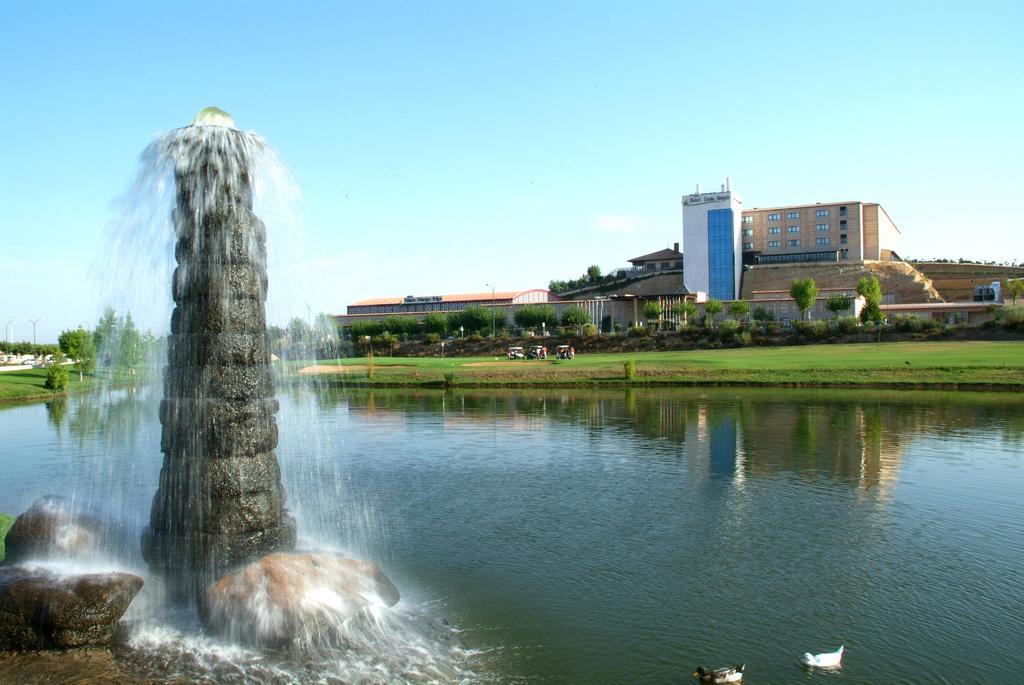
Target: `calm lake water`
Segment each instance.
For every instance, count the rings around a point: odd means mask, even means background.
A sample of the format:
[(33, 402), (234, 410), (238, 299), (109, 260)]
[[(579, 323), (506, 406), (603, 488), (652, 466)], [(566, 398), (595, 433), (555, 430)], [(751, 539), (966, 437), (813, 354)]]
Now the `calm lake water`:
[[(280, 458), (292, 508), (308, 545), (332, 544), (377, 561), (397, 581), (406, 601), (459, 629), (458, 640), (476, 653), (472, 667), (485, 680), (500, 682), (687, 683), (694, 667), (746, 662), (748, 683), (785, 683), (807, 678), (848, 683), (944, 683), (1009, 682), (1020, 678), (1024, 640), (1024, 404), (1017, 395), (941, 394), (768, 390), (382, 392), (282, 391)], [(72, 495), (101, 506), (137, 527), (145, 525), (160, 466), (157, 396), (121, 393), (105, 398), (0, 408), (0, 511), (17, 514), (43, 493)], [(806, 674), (797, 663), (802, 651), (831, 651), (842, 643), (847, 650), (842, 672)]]

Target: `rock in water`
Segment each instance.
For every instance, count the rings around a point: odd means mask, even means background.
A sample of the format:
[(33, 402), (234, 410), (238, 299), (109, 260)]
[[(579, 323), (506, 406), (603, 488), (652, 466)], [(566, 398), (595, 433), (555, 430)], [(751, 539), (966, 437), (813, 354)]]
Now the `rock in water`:
[(49, 495), (35, 501), (32, 506), (18, 517), (6, 537), (6, 562), (10, 564), (29, 559), (41, 559), (53, 557), (81, 557), (96, 553), (108, 532), (104, 523), (98, 519), (75, 509), (72, 503), (64, 497)]
[(118, 622), (144, 583), (141, 577), (121, 572), (63, 575), (36, 565), (0, 567), (0, 650), (55, 649), (110, 644)]
[(223, 577), (206, 591), (203, 618), (208, 628), (244, 642), (273, 646), (304, 646), (313, 642), (343, 647), (348, 640), (346, 630), (358, 630), (361, 623), (373, 622), (375, 614), (399, 602), (400, 595), (396, 587), (374, 564), (327, 553), (277, 553), (268, 555), (233, 574)]

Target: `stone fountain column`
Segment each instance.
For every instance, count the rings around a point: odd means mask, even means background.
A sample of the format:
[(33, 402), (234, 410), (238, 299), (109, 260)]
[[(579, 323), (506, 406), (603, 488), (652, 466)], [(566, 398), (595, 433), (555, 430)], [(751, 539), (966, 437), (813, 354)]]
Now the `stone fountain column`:
[(175, 597), (197, 601), (206, 587), (231, 570), (272, 552), (294, 549), (295, 523), (284, 507), (285, 495), (274, 450), (279, 439), (275, 417), (278, 407), (267, 345), (265, 306), (267, 288), (265, 227), (252, 211), (251, 167), (254, 139), (226, 124), (218, 109), (217, 119), (182, 129), (168, 149), (175, 164), (176, 206), (173, 212), (177, 263), (172, 286), (174, 303), (161, 413), (163, 462), (149, 528), (143, 538), (143, 555), (154, 573), (164, 577)]

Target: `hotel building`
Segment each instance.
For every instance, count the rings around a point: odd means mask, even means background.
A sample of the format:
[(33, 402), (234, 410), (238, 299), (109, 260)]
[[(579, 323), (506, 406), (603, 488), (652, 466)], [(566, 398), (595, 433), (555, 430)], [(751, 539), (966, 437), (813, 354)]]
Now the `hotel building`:
[(731, 189), (728, 182), (716, 193), (700, 193), (700, 185), (694, 194), (683, 197), (683, 263), (684, 287), (691, 292), (704, 292), (713, 298), (721, 300), (733, 300), (739, 291), (742, 272), (742, 252), (743, 246), (741, 238), (742, 201)]
[(751, 209), (742, 212), (742, 249), (745, 264), (768, 264), (817, 261), (862, 261), (866, 260), (887, 261), (899, 258), (901, 232), (880, 204), (855, 201)]
[(682, 197), (684, 284), (689, 292), (706, 292), (711, 297), (722, 300), (732, 300), (738, 296), (743, 267), (751, 265), (817, 262), (862, 262), (866, 260), (899, 260), (901, 231), (879, 204), (854, 201), (750, 209), (744, 210), (740, 199), (731, 188), (728, 179), (719, 192), (702, 193), (698, 185), (696, 192)]

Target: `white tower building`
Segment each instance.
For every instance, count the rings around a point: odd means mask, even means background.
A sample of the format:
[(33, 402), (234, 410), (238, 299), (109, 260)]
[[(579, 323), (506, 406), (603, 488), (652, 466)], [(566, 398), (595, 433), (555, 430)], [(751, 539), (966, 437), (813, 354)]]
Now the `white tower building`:
[(683, 274), (685, 287), (691, 292), (705, 292), (711, 297), (721, 300), (732, 300), (738, 298), (742, 271), (742, 200), (731, 190), (729, 178), (719, 192), (702, 193), (699, 184), (695, 193), (682, 197), (683, 245)]

